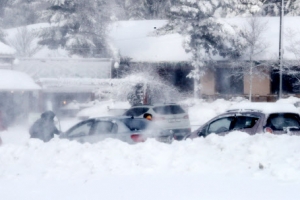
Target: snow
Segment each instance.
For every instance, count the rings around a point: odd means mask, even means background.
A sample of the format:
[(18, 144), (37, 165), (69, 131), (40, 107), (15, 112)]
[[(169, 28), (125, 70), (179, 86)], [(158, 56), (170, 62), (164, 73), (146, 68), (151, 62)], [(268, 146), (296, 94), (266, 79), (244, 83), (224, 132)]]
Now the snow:
[[(171, 62), (188, 61), (191, 59), (191, 54), (185, 52), (182, 44), (185, 37), (178, 34), (172, 34), (161, 36), (155, 36), (155, 29), (159, 28), (166, 24), (167, 20), (145, 20), (141, 21), (120, 21), (113, 24), (110, 32), (111, 42), (119, 51), (122, 56), (126, 56), (132, 58), (132, 61), (155, 62), (162, 62), (167, 61)], [(266, 50), (255, 56), (256, 60), (278, 60), (279, 40), (279, 17), (263, 17), (258, 19), (261, 24), (266, 23), (266, 28), (261, 37), (267, 46)], [(294, 40), (299, 41), (299, 29), (300, 17), (284, 17), (284, 27), (283, 38), (284, 52), (283, 57), (287, 60), (294, 60), (300, 55), (296, 55), (292, 52), (288, 50), (291, 45), (289, 34), (291, 32), (298, 33)], [(234, 34), (228, 24), (233, 25), (241, 29), (249, 28), (248, 21), (251, 18), (243, 17), (236, 17), (234, 18), (219, 18), (218, 21), (225, 25), (226, 30), (230, 30), (230, 33)], [(212, 57), (215, 60), (225, 60), (227, 59), (217, 55)], [(248, 59), (247, 56), (241, 59)]]
[(155, 30), (161, 27), (168, 22), (165, 20), (142, 20), (140, 21), (120, 21), (113, 24), (110, 31), (110, 41), (120, 52), (121, 56), (126, 57), (132, 58), (132, 61), (139, 62), (137, 61), (148, 62), (164, 62), (168, 61), (171, 62), (186, 61), (190, 59), (191, 55), (186, 53), (182, 46), (183, 41), (183, 37), (178, 34), (172, 34), (160, 36), (155, 36)]
[[(172, 62), (191, 61), (191, 53), (186, 53), (182, 45), (184, 41), (185, 36), (176, 33), (156, 36), (155, 31), (166, 24), (168, 20), (137, 20), (135, 21), (117, 21), (112, 24), (109, 30), (109, 41), (112, 51), (124, 57), (130, 57), (135, 62)], [(256, 56), (256, 60), (278, 60), (279, 38), (279, 17), (264, 17), (258, 19), (262, 23), (266, 23), (266, 31), (261, 35), (267, 45), (267, 49)], [(284, 59), (289, 60), (293, 60), (297, 58), (295, 54), (289, 50), (293, 41), (299, 41), (299, 29), (300, 17), (292, 17), (286, 16), (284, 20), (283, 44), (284, 48)], [(44, 47), (31, 57), (36, 58), (66, 58), (70, 57), (66, 50), (61, 49), (55, 50), (51, 50), (46, 47)], [(236, 26), (241, 29), (248, 28), (247, 21), (249, 18), (234, 17), (236, 18), (219, 18), (217, 22), (221, 22)], [(49, 24), (43, 23), (26, 26), (29, 31), (38, 31), (51, 25)], [(7, 39), (11, 40), (16, 37), (17, 32), (17, 28), (4, 30), (7, 35)], [(227, 59), (220, 56), (213, 56), (213, 60), (225, 60)], [(290, 38), (290, 33), (297, 33), (295, 38)], [(230, 27), (226, 24), (225, 28), (233, 34)], [(0, 43), (0, 54), (2, 48)], [(76, 56), (72, 56), (72, 58), (76, 58)], [(37, 44), (32, 45), (36, 46)]]
[(9, 46), (1, 42), (0, 43), (0, 56), (1, 54), (4, 55), (12, 55), (16, 53), (16, 50)]
[[(188, 199), (192, 200), (205, 199), (213, 200), (218, 199), (244, 199), (267, 199), (278, 200), (299, 198), (300, 174), (300, 162), (299, 158), (300, 146), (299, 136), (260, 134), (251, 136), (241, 132), (234, 132), (224, 137), (215, 135), (168, 144), (160, 143), (154, 140), (148, 140), (144, 143), (132, 145), (116, 140), (110, 139), (94, 144), (83, 144), (55, 138), (48, 143), (29, 138), (26, 127), (16, 126), (10, 128), (6, 131), (0, 132), (4, 144), (0, 148), (0, 189), (1, 199), (57, 199), (128, 199), (132, 200), (149, 199)], [(209, 103), (200, 100), (188, 99), (180, 103), (188, 108), (192, 124), (200, 120), (196, 126), (200, 125), (214, 116), (224, 111), (237, 102), (247, 101), (243, 99), (228, 101), (221, 99)], [(77, 121), (74, 119), (62, 119), (61, 123), (64, 131)]]
[(281, 112), (281, 113), (285, 112), (294, 113), (300, 114), (299, 113), (297, 109), (293, 104), (289, 103), (278, 103), (280, 102), (273, 103), (263, 102), (247, 103), (243, 102), (232, 106), (227, 110), (241, 110), (251, 109), (261, 111), (268, 114), (273, 113)]
[(19, 90), (23, 91), (30, 90), (39, 90), (41, 89), (39, 85), (36, 84), (30, 76), (22, 72), (10, 70), (2, 69), (0, 69), (0, 90), (4, 91), (5, 90), (13, 91), (14, 90)]

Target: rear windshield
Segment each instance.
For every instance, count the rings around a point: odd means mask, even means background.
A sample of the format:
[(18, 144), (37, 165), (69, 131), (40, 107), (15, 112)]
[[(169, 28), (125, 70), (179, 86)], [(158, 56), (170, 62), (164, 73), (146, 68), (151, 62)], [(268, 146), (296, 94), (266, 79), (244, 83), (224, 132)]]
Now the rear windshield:
[(268, 119), (267, 122), (266, 126), (270, 127), (274, 130), (283, 130), (284, 127), (292, 127), (299, 128), (300, 126), (300, 120), (299, 115), (291, 113), (280, 113), (278, 114), (271, 114)]
[(127, 116), (135, 116), (133, 117), (139, 116), (145, 113), (150, 109), (146, 107), (139, 107), (137, 108), (132, 108), (125, 112), (124, 115)]
[(153, 108), (154, 112), (156, 112), (158, 114), (164, 115), (179, 114), (185, 113), (185, 111), (178, 105), (169, 105), (167, 106), (158, 106)]
[(131, 130), (133, 131), (134, 130), (144, 130), (148, 127), (149, 123), (149, 121), (142, 119), (138, 118), (134, 119), (128, 118), (129, 119), (124, 119), (122, 120), (127, 127)]

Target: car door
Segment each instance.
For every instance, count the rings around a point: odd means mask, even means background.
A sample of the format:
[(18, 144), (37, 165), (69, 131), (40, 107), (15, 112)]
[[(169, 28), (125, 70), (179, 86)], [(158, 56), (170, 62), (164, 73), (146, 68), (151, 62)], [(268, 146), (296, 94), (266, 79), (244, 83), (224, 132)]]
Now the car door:
[(232, 130), (235, 130), (245, 132), (249, 134), (254, 134), (258, 131), (257, 130), (258, 125), (259, 117), (258, 115), (248, 114), (242, 115), (244, 114), (240, 114), (235, 116), (235, 119), (232, 126)]
[(110, 138), (117, 138), (117, 133), (118, 127), (116, 123), (110, 120), (96, 120), (93, 125), (92, 129), (89, 134), (89, 136), (85, 138), (85, 141), (90, 143), (94, 143), (105, 140), (105, 139)]
[(73, 127), (66, 133), (66, 137), (71, 140), (75, 140), (82, 143), (86, 142), (86, 141), (90, 134), (92, 130), (92, 128), (94, 124), (94, 120), (86, 120), (88, 121), (84, 121), (80, 123), (79, 123)]
[(199, 135), (197, 136), (201, 136), (205, 137), (210, 134), (213, 133), (221, 135), (225, 135), (227, 133), (231, 130), (232, 130), (232, 126), (235, 118), (235, 116), (230, 115), (226, 115), (228, 116), (220, 117), (209, 122), (200, 129), (197, 134)]

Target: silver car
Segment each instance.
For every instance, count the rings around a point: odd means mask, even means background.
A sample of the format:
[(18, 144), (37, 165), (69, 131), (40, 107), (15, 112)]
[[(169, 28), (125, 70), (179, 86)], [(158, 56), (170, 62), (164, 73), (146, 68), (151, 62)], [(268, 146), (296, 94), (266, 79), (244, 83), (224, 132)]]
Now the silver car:
[(65, 138), (70, 140), (74, 140), (83, 143), (87, 142), (90, 143), (95, 143), (104, 140), (108, 138), (112, 138), (116, 139), (132, 144), (144, 141), (149, 138), (154, 138), (162, 142), (170, 143), (172, 140), (172, 135), (162, 135), (157, 131), (150, 121), (145, 119), (141, 119), (129, 117), (103, 117), (99, 118), (93, 118), (80, 122), (72, 127), (66, 132), (61, 134), (59, 138)]
[(160, 129), (166, 134), (173, 134), (175, 140), (180, 140), (187, 135), (191, 133), (191, 129), (189, 117), (188, 113), (183, 109), (180, 105), (172, 103), (165, 103), (161, 104), (145, 105), (134, 106), (127, 110), (124, 114), (126, 116), (132, 116), (138, 118), (145, 118), (150, 115), (151, 121)]
[(243, 103), (234, 106), (227, 110), (225, 113), (221, 114), (210, 120), (192, 133), (189, 138), (201, 137), (205, 137), (210, 134), (214, 133), (220, 135), (225, 135), (231, 132), (236, 130), (240, 131), (245, 132), (252, 135), (258, 133), (286, 134), (291, 134), (300, 135), (300, 117), (297, 109), (294, 105), (290, 104), (272, 103)]

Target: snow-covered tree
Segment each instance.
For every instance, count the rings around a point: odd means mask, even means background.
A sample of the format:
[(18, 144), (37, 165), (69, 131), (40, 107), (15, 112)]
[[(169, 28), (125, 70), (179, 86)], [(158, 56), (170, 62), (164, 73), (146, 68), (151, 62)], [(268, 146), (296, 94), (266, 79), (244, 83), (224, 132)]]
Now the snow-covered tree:
[(199, 80), (205, 71), (206, 63), (212, 60), (212, 56), (218, 55), (221, 56), (235, 57), (241, 55), (234, 47), (239, 47), (235, 31), (232, 27), (222, 21), (219, 17), (233, 16), (241, 14), (249, 15), (260, 10), (260, 2), (257, 0), (246, 0), (242, 1), (236, 0), (229, 0), (225, 1), (217, 0), (180, 0), (176, 5), (171, 8), (169, 16), (169, 22), (166, 26), (159, 30), (162, 35), (169, 32), (177, 32), (186, 37), (184, 47), (186, 51), (192, 53), (192, 65), (194, 66), (194, 70), (190, 73), (189, 77), (194, 78), (195, 82), (195, 89), (194, 93), (197, 97), (200, 92), (198, 85)]
[[(253, 17), (247, 19), (247, 22), (244, 27), (240, 27), (239, 36), (241, 40), (242, 47), (241, 60), (237, 60), (233, 61), (231, 65), (233, 66), (237, 66), (238, 68), (242, 68), (243, 72), (239, 75), (245, 75), (249, 77), (249, 100), (251, 101), (252, 97), (253, 83), (253, 77), (265, 78), (269, 76), (268, 72), (265, 68), (270, 67), (269, 63), (265, 63), (265, 61), (261, 59), (261, 57), (270, 45), (266, 42), (265, 37), (265, 33), (268, 29), (268, 25), (266, 21), (263, 21), (263, 18)], [(236, 76), (238, 71), (233, 67), (232, 70), (232, 74)]]
[[(279, 16), (281, 11), (281, 5), (282, 1), (280, 0), (259, 0), (263, 3), (261, 15), (266, 16)], [(300, 13), (300, 0), (284, 0), (284, 14), (287, 15), (294, 16), (298, 16)]]
[(121, 0), (113, 0), (113, 11), (116, 16), (117, 19), (121, 19), (125, 20), (129, 19), (133, 19), (137, 20), (142, 19), (165, 19), (169, 10), (169, 8), (178, 0), (125, 0), (127, 1)]
[(12, 38), (8, 39), (7, 43), (11, 46), (15, 48), (17, 52), (17, 56), (24, 57), (30, 57), (34, 54), (41, 49), (41, 46), (36, 44), (36, 39), (37, 41), (38, 36), (37, 32), (33, 31), (31, 31), (25, 26), (17, 28), (17, 32), (16, 35)]
[(22, 26), (31, 24), (38, 23), (40, 18), (40, 11), (46, 8), (47, 4), (45, 1), (35, 0), (12, 0), (6, 1), (8, 0), (3, 0), (1, 1), (0, 2), (0, 15), (2, 15), (3, 19), (3, 24), (6, 28)]
[(87, 57), (105, 56), (107, 53), (106, 34), (107, 26), (110, 21), (110, 10), (107, 6), (107, 0), (47, 0), (51, 5), (49, 9), (44, 12), (44, 18), (48, 19), (52, 26), (42, 31), (40, 44), (46, 45), (51, 48), (55, 49), (60, 47), (69, 50), (70, 54), (75, 54)]

